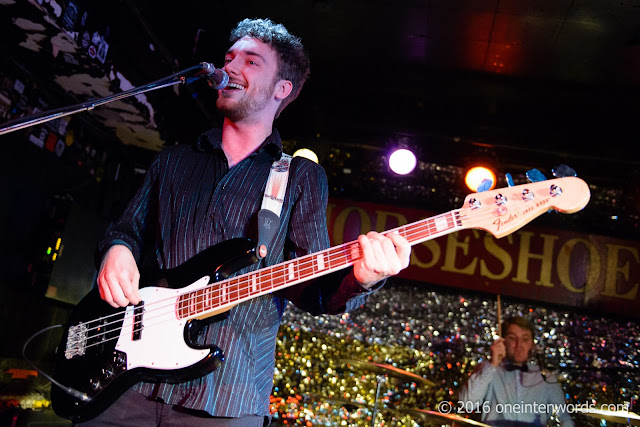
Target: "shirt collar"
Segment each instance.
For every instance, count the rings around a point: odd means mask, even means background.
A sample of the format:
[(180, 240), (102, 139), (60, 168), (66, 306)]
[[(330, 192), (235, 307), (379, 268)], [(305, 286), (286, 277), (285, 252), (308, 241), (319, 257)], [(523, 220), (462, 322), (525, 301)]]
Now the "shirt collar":
[(501, 366), (507, 371), (521, 370), (523, 372), (534, 372), (539, 370), (539, 368), (534, 364), (530, 361), (527, 362), (521, 366), (513, 364), (512, 363), (507, 361), (502, 361)]
[[(203, 133), (197, 140), (195, 144), (196, 150), (202, 152), (214, 150), (221, 150), (222, 136), (222, 129), (214, 128)], [(254, 153), (259, 152), (264, 149), (274, 160), (280, 160), (282, 153), (282, 142), (279, 134), (277, 130), (273, 129), (272, 133), (267, 137)]]
[(507, 362), (504, 366), (505, 370), (510, 371), (516, 370), (520, 370), (524, 372), (528, 372), (529, 368), (527, 364), (519, 365), (514, 364)]

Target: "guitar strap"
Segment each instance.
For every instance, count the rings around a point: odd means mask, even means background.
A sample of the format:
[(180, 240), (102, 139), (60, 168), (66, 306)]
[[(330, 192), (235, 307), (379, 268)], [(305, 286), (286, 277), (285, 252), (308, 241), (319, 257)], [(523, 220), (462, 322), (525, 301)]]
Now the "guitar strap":
[[(264, 194), (261, 208), (258, 213), (258, 244), (256, 253), (260, 259), (264, 258), (267, 254), (269, 246), (279, 227), (280, 222), (280, 218), (288, 181), (290, 164), (292, 156), (282, 153), (281, 158), (272, 163)], [(203, 326), (225, 319), (230, 315), (228, 311), (200, 320), (192, 320), (192, 333), (196, 333), (198, 338), (191, 338), (195, 342), (202, 342), (200, 337), (204, 337), (207, 333)], [(156, 393), (160, 384), (158, 382), (154, 389), (154, 393)]]
[(280, 225), (280, 216), (288, 182), (290, 164), (292, 156), (282, 153), (281, 158), (273, 162), (267, 182), (263, 199), (261, 209), (258, 213), (258, 249), (257, 253), (260, 258), (264, 258), (267, 254), (268, 248)]

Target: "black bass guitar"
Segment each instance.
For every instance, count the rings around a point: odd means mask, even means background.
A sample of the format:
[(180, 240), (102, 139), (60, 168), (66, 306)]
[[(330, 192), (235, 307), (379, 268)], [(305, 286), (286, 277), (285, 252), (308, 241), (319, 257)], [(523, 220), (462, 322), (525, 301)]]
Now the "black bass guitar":
[[(215, 346), (198, 345), (199, 321), (226, 312), (239, 303), (351, 266), (362, 256), (357, 240), (289, 261), (231, 278), (233, 272), (257, 261), (254, 243), (246, 239), (233, 239), (211, 247), (177, 268), (163, 271), (161, 280), (148, 283), (139, 291), (142, 301), (139, 305), (116, 309), (100, 299), (98, 291), (94, 289), (75, 307), (57, 350), (53, 378), (68, 389), (52, 387), (52, 406), (58, 415), (78, 421), (89, 419), (103, 411), (125, 391), (139, 381), (179, 382), (196, 378), (214, 370), (223, 360), (222, 351)], [(577, 177), (566, 177), (468, 195), (462, 208), (396, 228), (387, 232), (399, 232), (413, 245), (460, 230), (473, 228), (486, 230), (498, 238), (510, 234), (550, 209), (569, 214), (580, 210), (589, 202), (590, 192), (586, 183)]]

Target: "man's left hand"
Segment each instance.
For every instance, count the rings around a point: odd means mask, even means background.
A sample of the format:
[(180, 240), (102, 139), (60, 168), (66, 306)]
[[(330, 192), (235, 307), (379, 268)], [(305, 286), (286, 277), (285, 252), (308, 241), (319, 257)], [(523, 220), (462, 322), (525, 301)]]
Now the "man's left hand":
[(362, 250), (362, 257), (354, 266), (354, 274), (356, 279), (366, 288), (371, 288), (373, 285), (386, 278), (397, 274), (409, 265), (410, 259), (411, 247), (407, 240), (397, 233), (390, 233), (385, 236), (379, 233), (371, 231), (365, 235), (359, 235), (358, 241)]

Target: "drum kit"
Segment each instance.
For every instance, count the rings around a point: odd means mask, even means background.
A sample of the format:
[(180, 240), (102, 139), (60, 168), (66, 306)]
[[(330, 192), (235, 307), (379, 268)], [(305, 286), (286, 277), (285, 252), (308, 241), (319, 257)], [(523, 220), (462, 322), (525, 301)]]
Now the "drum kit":
[[(406, 383), (410, 382), (427, 387), (436, 386), (433, 382), (421, 376), (396, 367), (392, 365), (355, 360), (346, 359), (341, 361), (351, 367), (376, 374), (377, 386), (374, 407), (372, 411), (371, 426), (376, 426), (381, 386), (391, 380), (398, 380)], [(398, 416), (408, 415), (415, 420), (419, 420), (421, 426), (445, 425), (454, 427), (475, 426), (484, 426), (489, 427), (489, 425), (456, 414), (413, 408), (396, 408), (392, 409), (384, 408), (381, 412)], [(629, 426), (640, 426), (640, 415), (630, 411), (616, 411), (600, 409), (584, 408), (575, 410), (574, 413), (579, 414), (605, 422), (617, 423)], [(361, 408), (369, 406), (367, 404), (343, 401), (336, 403), (343, 403), (345, 407), (350, 405)]]
[[(415, 383), (422, 386), (436, 386), (433, 382), (423, 377), (388, 364), (384, 364), (347, 359), (341, 361), (351, 367), (375, 373), (377, 381), (376, 393), (371, 424), (372, 427), (376, 426), (381, 387), (391, 379)], [(455, 414), (451, 414), (414, 408), (396, 408), (392, 410), (386, 410), (383, 412), (391, 412), (395, 415), (407, 415), (415, 419), (419, 419), (427, 425), (436, 425), (440, 426), (444, 425), (457, 426), (487, 426), (487, 425)]]
[[(436, 386), (433, 382), (419, 375), (404, 370), (392, 365), (356, 360), (344, 359), (340, 361), (352, 368), (375, 373), (377, 385), (371, 420), (371, 427), (376, 426), (381, 389), (382, 385), (391, 380), (401, 381), (405, 383), (414, 383), (418, 386), (431, 387)], [(414, 408), (406, 408), (397, 407), (393, 408), (382, 408), (380, 412), (397, 417), (409, 416), (416, 421), (420, 420), (421, 426), (471, 426), (490, 426), (481, 422), (452, 413)], [(640, 426), (640, 415), (632, 411), (638, 407), (638, 398), (634, 397), (624, 410), (607, 410), (576, 406), (572, 413), (598, 420), (601, 426), (608, 422), (631, 426)], [(370, 409), (367, 404), (331, 399), (333, 403), (338, 404), (346, 408), (351, 407), (357, 407), (361, 409)], [(502, 311), (500, 294), (497, 294), (497, 314), (498, 336), (502, 336)], [(456, 409), (451, 405), (447, 405), (447, 409)]]

